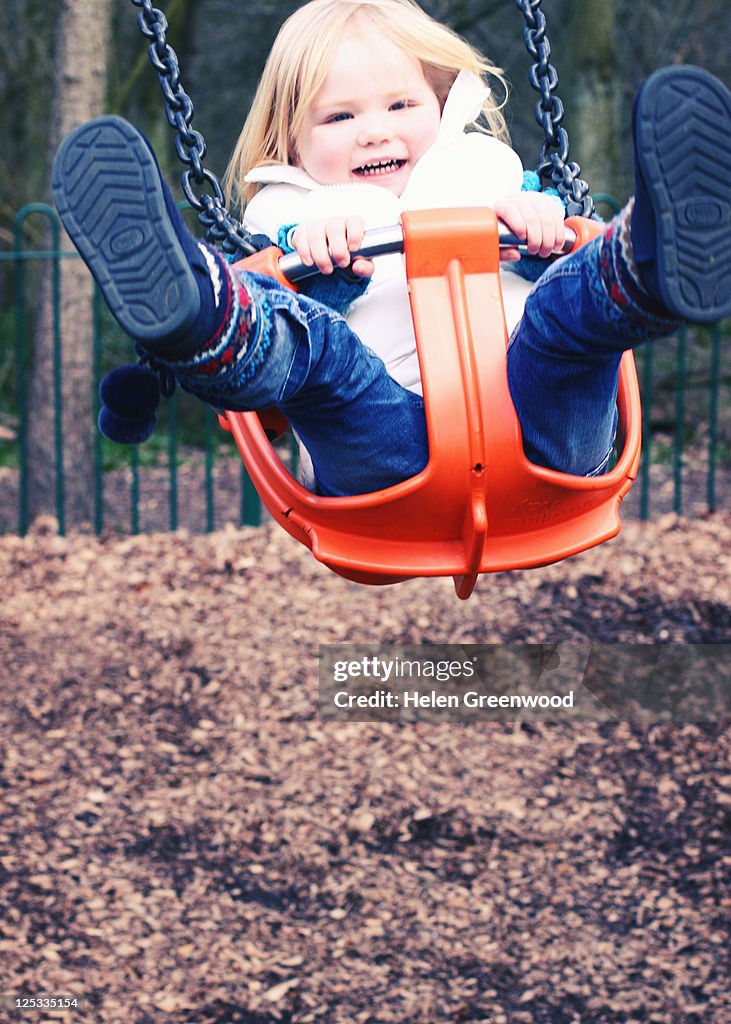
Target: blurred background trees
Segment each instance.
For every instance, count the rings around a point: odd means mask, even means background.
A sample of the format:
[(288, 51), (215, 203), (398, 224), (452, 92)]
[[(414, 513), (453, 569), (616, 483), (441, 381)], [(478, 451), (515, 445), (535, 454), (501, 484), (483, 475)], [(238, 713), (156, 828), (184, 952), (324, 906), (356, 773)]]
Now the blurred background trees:
[[(697, 62), (722, 76), (727, 75), (731, 50), (727, 7), (711, 0), (555, 0), (543, 0), (554, 61), (558, 69), (573, 154), (594, 191), (616, 191), (620, 200), (629, 189), (628, 129), (632, 98), (640, 81), (653, 69), (668, 63)], [(157, 0), (170, 23), (169, 40), (180, 58), (184, 85), (196, 104), (195, 124), (209, 142), (209, 166), (221, 174), (244, 117), (270, 44), (281, 22), (299, 4), (290, 0)], [(26, 202), (48, 198), (48, 154), (53, 108), (54, 76), (67, 0), (5, 0), (7, 16), (0, 44), (0, 196), (0, 229), (5, 240), (13, 213)], [(507, 71), (513, 90), (510, 116), (515, 145), (528, 167), (534, 163), (541, 136), (532, 114), (536, 97), (527, 83), (528, 58), (522, 45), (522, 17), (513, 0), (424, 0), (425, 8), (469, 38)], [(94, 20), (111, 18), (106, 107), (137, 122), (160, 148), (166, 170), (175, 171), (171, 133), (164, 118), (160, 93), (136, 24), (137, 8), (128, 0), (109, 0), (109, 14), (104, 4), (92, 5), (92, 14), (80, 23), (77, 32), (95, 34)]]

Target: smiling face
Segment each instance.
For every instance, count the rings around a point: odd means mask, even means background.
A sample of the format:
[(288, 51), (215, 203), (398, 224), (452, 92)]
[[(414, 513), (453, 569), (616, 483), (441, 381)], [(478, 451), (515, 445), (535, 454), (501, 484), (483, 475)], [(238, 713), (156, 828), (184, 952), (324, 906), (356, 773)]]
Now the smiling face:
[(349, 27), (336, 49), (327, 76), (306, 112), (297, 144), (297, 162), (314, 180), (323, 185), (363, 182), (379, 185), (398, 195), (403, 191), (415, 164), (436, 139), (440, 124), (441, 111), (438, 98), (426, 79), (420, 64), (372, 27), (362, 28), (356, 22)]

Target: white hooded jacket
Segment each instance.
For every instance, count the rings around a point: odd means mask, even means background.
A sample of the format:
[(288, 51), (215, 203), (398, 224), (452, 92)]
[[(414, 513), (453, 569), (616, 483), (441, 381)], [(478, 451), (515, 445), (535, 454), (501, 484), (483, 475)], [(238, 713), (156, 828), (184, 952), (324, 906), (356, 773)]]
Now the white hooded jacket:
[[(246, 181), (265, 184), (247, 206), (243, 223), (251, 232), (265, 234), (276, 244), (280, 227), (330, 216), (361, 214), (368, 228), (396, 224), (403, 210), (493, 205), (497, 199), (520, 191), (524, 172), (518, 155), (509, 147), (490, 136), (463, 130), (477, 118), (489, 89), (471, 73), (460, 72), (445, 103), (437, 139), (416, 165), (400, 198), (378, 185), (355, 183), (322, 186), (313, 180), (303, 169), (283, 164), (261, 165), (247, 174)], [(346, 321), (362, 342), (382, 359), (390, 375), (403, 387), (421, 393), (421, 383), (402, 255), (378, 256), (368, 289), (346, 310)], [(530, 284), (511, 272), (500, 273), (508, 331), (520, 320)]]

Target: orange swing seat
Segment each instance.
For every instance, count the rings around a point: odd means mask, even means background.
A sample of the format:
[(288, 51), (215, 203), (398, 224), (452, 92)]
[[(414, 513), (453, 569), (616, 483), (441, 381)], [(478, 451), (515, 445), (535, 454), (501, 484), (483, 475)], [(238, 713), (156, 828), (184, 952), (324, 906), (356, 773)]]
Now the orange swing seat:
[[(523, 452), (520, 427), (508, 390), (506, 363), (507, 333), (502, 303), (497, 219), (490, 209), (412, 211), (403, 215), (404, 251), (423, 387), (430, 456), (421, 473), (385, 490), (351, 497), (321, 497), (310, 492), (296, 481), (274, 451), (257, 413), (225, 412), (221, 424), (231, 432), (256, 490), (273, 518), (335, 573), (361, 584), (388, 584), (415, 577), (452, 575), (458, 597), (468, 598), (480, 573), (536, 567), (560, 560), (614, 537), (620, 530), (619, 506), (636, 476), (640, 456), (641, 418), (639, 390), (633, 355), (626, 352), (621, 361), (618, 397), (618, 457), (613, 469), (599, 477), (579, 477), (532, 465)], [(279, 249), (271, 248), (239, 262), (236, 267), (269, 273), (286, 283), (278, 268)], [(594, 221), (571, 217), (567, 222), (582, 245), (601, 229)]]

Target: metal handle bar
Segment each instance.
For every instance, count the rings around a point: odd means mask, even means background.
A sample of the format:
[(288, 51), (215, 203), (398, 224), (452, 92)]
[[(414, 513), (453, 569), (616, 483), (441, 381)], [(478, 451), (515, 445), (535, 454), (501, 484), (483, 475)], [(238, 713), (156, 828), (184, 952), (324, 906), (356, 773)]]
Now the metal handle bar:
[[(353, 260), (357, 257), (369, 258), (403, 252), (404, 245), (403, 228), (398, 224), (368, 230), (364, 236), (364, 242), (360, 249), (352, 254)], [(291, 252), (282, 256), (279, 261), (279, 269), (291, 283), (319, 274), (318, 269), (314, 266), (308, 266), (303, 263), (297, 252)], [(504, 224), (499, 223), (499, 244), (501, 248), (518, 248), (523, 254), (527, 253), (525, 242), (517, 238)], [(576, 233), (570, 228), (566, 226), (564, 243), (561, 253), (566, 254), (572, 250), (576, 242)]]

